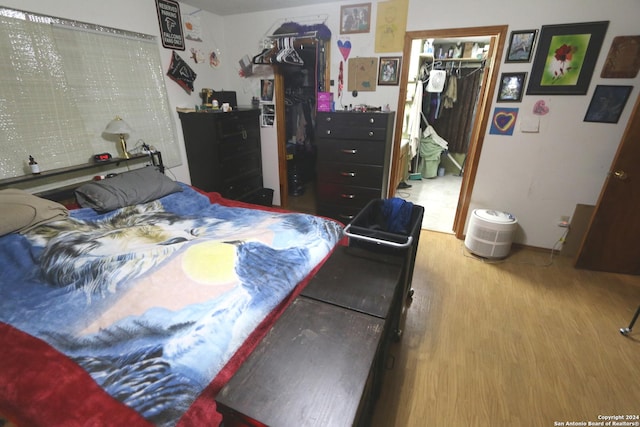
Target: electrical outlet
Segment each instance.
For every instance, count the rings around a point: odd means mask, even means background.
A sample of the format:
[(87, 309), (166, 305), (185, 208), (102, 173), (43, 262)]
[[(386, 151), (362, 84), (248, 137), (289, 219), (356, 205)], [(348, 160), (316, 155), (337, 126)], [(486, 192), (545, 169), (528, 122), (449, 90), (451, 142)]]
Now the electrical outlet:
[(570, 222), (570, 216), (560, 216), (560, 218), (558, 222), (558, 226), (564, 228), (570, 227), (569, 226)]

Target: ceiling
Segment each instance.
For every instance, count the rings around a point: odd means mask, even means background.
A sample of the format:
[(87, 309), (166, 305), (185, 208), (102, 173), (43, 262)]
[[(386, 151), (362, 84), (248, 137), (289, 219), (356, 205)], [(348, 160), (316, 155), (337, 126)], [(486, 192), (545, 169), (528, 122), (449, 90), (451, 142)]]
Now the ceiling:
[(322, 4), (325, 3), (334, 3), (337, 1), (348, 1), (346, 0), (180, 0), (181, 3), (222, 16), (279, 9)]

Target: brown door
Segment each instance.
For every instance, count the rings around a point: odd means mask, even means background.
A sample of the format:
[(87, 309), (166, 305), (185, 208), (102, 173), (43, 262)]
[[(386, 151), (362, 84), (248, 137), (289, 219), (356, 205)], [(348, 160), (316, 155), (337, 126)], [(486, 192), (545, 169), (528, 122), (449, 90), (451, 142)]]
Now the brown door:
[(575, 266), (579, 268), (628, 274), (640, 274), (640, 96), (638, 98), (602, 191), (576, 259)]

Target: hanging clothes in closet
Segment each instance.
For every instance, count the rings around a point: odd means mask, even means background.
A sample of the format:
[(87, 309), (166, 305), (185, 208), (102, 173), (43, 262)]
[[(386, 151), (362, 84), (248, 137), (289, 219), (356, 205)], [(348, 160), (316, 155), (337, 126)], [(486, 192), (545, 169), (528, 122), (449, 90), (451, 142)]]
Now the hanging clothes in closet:
[(470, 136), (484, 68), (483, 63), (474, 68), (459, 68), (452, 67), (449, 71), (444, 90), (440, 93), (423, 92), (422, 111), (427, 118), (429, 123), (433, 125), (441, 136), (449, 142), (449, 151), (467, 154)]

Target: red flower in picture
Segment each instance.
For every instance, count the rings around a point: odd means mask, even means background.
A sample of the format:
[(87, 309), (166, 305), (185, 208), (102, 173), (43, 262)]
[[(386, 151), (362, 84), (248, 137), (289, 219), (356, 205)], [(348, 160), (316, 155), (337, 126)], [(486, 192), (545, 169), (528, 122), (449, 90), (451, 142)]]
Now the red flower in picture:
[(571, 61), (572, 57), (572, 54), (575, 52), (576, 48), (566, 44), (564, 44), (556, 50), (554, 55), (557, 60), (563, 62), (567, 61)]
[(564, 44), (555, 51), (554, 57), (557, 62), (555, 66), (552, 64), (554, 76), (553, 78), (556, 79), (560, 78), (566, 74), (564, 73), (572, 69), (571, 63), (573, 55), (577, 50), (576, 46)]

